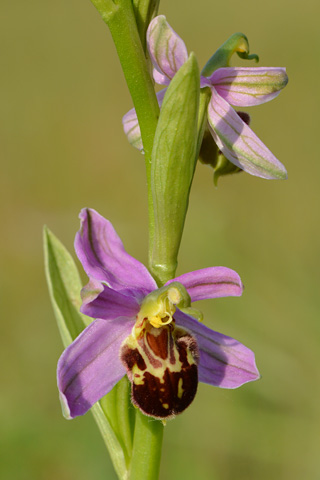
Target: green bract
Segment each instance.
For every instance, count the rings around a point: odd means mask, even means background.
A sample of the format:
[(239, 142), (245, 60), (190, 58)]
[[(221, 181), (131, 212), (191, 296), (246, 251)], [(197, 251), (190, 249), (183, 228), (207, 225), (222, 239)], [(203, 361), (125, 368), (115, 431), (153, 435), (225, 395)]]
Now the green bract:
[(198, 110), (199, 106), (199, 90), (200, 80), (199, 71), (195, 56), (191, 54), (188, 60), (180, 69), (171, 82), (165, 95), (155, 136), (152, 154), (151, 179), (153, 202), (154, 206), (155, 238), (151, 254), (152, 272), (161, 284), (174, 277), (177, 264), (176, 260), (180, 243), (188, 205), (189, 193), (196, 162)]
[(64, 347), (66, 347), (91, 323), (92, 319), (80, 313), (81, 300), (80, 293), (82, 286), (76, 266), (70, 254), (58, 239), (45, 226), (44, 234), (45, 269), (52, 305)]

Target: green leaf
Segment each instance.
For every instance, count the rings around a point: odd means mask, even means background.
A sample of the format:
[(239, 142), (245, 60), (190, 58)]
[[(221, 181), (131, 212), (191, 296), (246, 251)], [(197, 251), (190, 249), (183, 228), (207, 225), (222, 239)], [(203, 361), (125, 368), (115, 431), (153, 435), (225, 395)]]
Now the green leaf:
[(154, 141), (151, 169), (151, 184), (154, 207), (155, 231), (155, 239), (151, 252), (151, 269), (158, 282), (162, 284), (174, 276), (177, 264), (177, 258), (187, 210), (190, 190), (196, 162), (197, 139), (200, 80), (198, 67), (195, 55), (191, 54), (188, 60), (179, 70), (171, 82), (164, 97)]
[(49, 290), (54, 312), (62, 339), (65, 348), (80, 334), (85, 327), (89, 325), (92, 319), (80, 313), (81, 300), (80, 293), (82, 286), (76, 266), (71, 256), (59, 240), (45, 226), (44, 234), (45, 269)]
[(126, 461), (126, 464), (129, 465), (131, 460), (133, 444), (133, 435), (135, 424), (135, 415), (136, 411), (131, 402), (131, 385), (127, 377), (128, 376), (123, 377), (107, 395), (100, 400), (100, 405), (108, 420), (113, 430), (117, 433), (117, 437), (122, 447)]
[[(67, 347), (81, 332), (93, 320), (80, 313), (79, 309), (81, 304), (80, 292), (82, 287), (78, 271), (74, 262), (70, 254), (58, 239), (45, 226), (44, 234), (45, 270), (51, 299), (55, 315), (64, 346)], [(98, 402), (91, 409), (92, 413), (108, 449), (115, 469), (118, 476), (121, 480), (127, 479), (128, 473), (127, 465), (125, 455), (121, 443), (126, 445), (128, 451), (128, 442), (127, 438), (119, 441), (118, 436), (122, 439), (123, 429), (119, 434), (117, 430), (113, 430), (104, 410)], [(113, 394), (109, 401), (105, 400), (108, 395), (103, 399), (104, 408), (108, 401), (109, 407), (112, 412), (112, 397), (114, 402), (118, 403), (119, 396)], [(127, 428), (126, 433), (126, 437), (128, 434), (128, 426), (122, 426), (122, 429)], [(127, 408), (127, 403), (125, 403), (123, 408)], [(127, 458), (131, 452), (126, 452)]]
[(122, 480), (128, 480), (128, 470), (123, 450), (115, 433), (112, 429), (101, 406), (98, 401), (91, 409), (92, 414), (95, 420), (108, 450), (115, 470), (119, 479)]

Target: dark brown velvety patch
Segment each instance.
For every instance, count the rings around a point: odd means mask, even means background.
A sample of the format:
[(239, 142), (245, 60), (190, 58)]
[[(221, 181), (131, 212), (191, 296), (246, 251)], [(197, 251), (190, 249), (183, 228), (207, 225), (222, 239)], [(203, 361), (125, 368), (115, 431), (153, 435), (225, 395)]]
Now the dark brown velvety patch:
[[(129, 371), (131, 372), (134, 365), (137, 365), (138, 369), (142, 371), (146, 370), (147, 367), (145, 362), (138, 349), (132, 349), (127, 346), (127, 345), (124, 345), (121, 350), (121, 354), (120, 357), (123, 363), (125, 363)], [(131, 380), (129, 376), (130, 382)]]
[(137, 337), (131, 336), (123, 343), (120, 353), (120, 357), (127, 370), (128, 377), (132, 384), (132, 402), (145, 414), (156, 418), (165, 419), (171, 418), (185, 410), (193, 400), (197, 390), (198, 380), (198, 372), (197, 365), (199, 357), (197, 344), (192, 335), (181, 328), (175, 326), (174, 322), (159, 328), (155, 328), (146, 320)]
[(132, 402), (138, 407), (147, 415), (158, 418), (170, 418), (184, 411), (190, 405), (194, 398), (197, 390), (198, 380), (197, 365), (193, 364), (187, 368), (185, 368), (180, 372), (171, 372), (167, 367), (163, 377), (164, 381), (162, 384), (161, 379), (147, 372), (144, 373), (144, 384), (132, 384)]

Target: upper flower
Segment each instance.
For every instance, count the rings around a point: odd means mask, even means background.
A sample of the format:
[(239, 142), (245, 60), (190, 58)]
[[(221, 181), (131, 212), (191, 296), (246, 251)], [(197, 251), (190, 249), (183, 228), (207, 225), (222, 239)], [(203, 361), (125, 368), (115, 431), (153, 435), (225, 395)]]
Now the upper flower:
[(65, 416), (71, 418), (85, 413), (127, 373), (132, 385), (132, 401), (148, 415), (163, 418), (170, 417), (186, 408), (194, 397), (198, 381), (226, 388), (235, 388), (245, 383), (259, 378), (253, 352), (237, 341), (210, 329), (191, 316), (190, 301), (227, 296), (239, 296), (242, 292), (242, 284), (238, 274), (232, 270), (224, 267), (212, 267), (185, 274), (171, 280), (160, 290), (146, 268), (126, 252), (120, 239), (110, 222), (93, 210), (85, 209), (81, 213), (81, 230), (76, 234), (75, 246), (76, 252), (89, 278), (89, 284), (82, 290), (83, 303), (81, 309), (83, 313), (95, 319), (63, 353), (58, 363), (58, 386)]
[[(238, 167), (253, 175), (269, 179), (283, 179), (287, 177), (286, 169), (254, 133), (231, 106), (244, 107), (262, 104), (271, 100), (277, 96), (287, 83), (288, 79), (284, 68), (258, 68), (226, 67), (217, 69), (209, 76), (201, 76), (200, 88), (209, 87), (211, 90), (211, 98), (208, 108), (208, 122), (210, 131), (218, 147), (228, 160)], [(164, 16), (160, 15), (154, 18), (148, 27), (147, 36), (147, 44), (150, 57), (153, 64), (153, 75), (155, 82), (161, 85), (168, 85), (181, 66), (186, 62), (188, 55), (186, 47), (183, 41), (167, 22)], [(124, 130), (131, 144), (142, 151), (143, 148), (140, 130), (135, 110), (131, 109), (123, 118)], [(167, 89), (163, 89), (157, 95), (160, 108)]]

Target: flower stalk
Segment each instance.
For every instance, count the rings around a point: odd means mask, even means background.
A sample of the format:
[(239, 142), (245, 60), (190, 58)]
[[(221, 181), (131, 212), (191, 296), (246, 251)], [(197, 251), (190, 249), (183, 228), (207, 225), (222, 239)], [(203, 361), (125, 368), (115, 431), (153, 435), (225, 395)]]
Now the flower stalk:
[[(140, 29), (144, 29), (144, 24), (150, 14), (150, 9), (155, 12), (157, 8), (157, 3), (148, 2), (147, 1), (135, 2), (135, 12), (131, 0), (119, 0), (116, 4), (108, 0), (91, 0), (108, 26), (112, 36), (126, 81), (136, 112), (139, 122), (145, 158), (146, 173), (148, 190), (149, 239), (153, 243), (154, 229), (153, 204), (151, 189), (151, 157), (155, 132), (159, 115), (159, 107), (154, 88), (154, 84), (151, 76), (143, 47), (141, 41), (136, 19), (140, 14), (139, 8), (142, 9), (143, 20)], [(152, 8), (148, 7), (149, 3), (152, 3)]]
[(162, 422), (146, 416), (137, 409), (136, 414), (136, 423), (135, 427), (133, 449), (129, 473), (129, 480), (157, 480), (159, 475), (163, 435), (164, 426)]
[(140, 125), (147, 170), (147, 175), (150, 168), (150, 161), (156, 127), (159, 115), (159, 106), (155, 94), (153, 82), (149, 72), (144, 52), (142, 47), (131, 0), (122, 0), (118, 3), (116, 12), (108, 19), (107, 23), (117, 50), (118, 55), (132, 100), (136, 110)]
[[(148, 190), (149, 238), (149, 248), (152, 248), (154, 237), (154, 214), (151, 187), (151, 157), (155, 132), (159, 115), (159, 107), (145, 54), (145, 42), (141, 42), (147, 27), (148, 17), (157, 11), (159, 1), (135, 1), (133, 6), (131, 0), (120, 0), (118, 4), (113, 6), (113, 13), (107, 15), (105, 11), (105, 4), (98, 0), (92, 0), (102, 17), (109, 27), (119, 58), (130, 94), (132, 98), (139, 122), (144, 152)], [(163, 434), (163, 424), (157, 420), (150, 420), (137, 410), (134, 432), (132, 455), (128, 479), (151, 480), (158, 478), (161, 454)]]
[[(158, 2), (134, 1), (134, 12), (131, 0), (120, 0), (116, 6), (113, 4), (113, 14), (107, 14), (105, 10), (105, 3), (97, 0), (92, 1), (109, 27), (119, 58), (127, 84), (139, 121), (144, 152), (148, 190), (149, 238), (149, 245), (153, 245), (154, 231), (154, 215), (151, 188), (151, 156), (154, 137), (159, 115), (159, 107), (145, 54), (145, 46), (141, 42), (141, 36), (146, 28), (146, 23), (151, 12), (156, 12)], [(151, 421), (145, 417), (137, 409), (134, 433), (132, 457), (130, 465), (129, 479), (158, 479), (163, 435), (163, 426), (161, 422), (156, 420)], [(140, 36), (136, 18), (139, 18), (139, 6), (142, 11), (140, 18)]]

